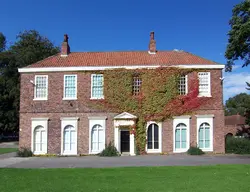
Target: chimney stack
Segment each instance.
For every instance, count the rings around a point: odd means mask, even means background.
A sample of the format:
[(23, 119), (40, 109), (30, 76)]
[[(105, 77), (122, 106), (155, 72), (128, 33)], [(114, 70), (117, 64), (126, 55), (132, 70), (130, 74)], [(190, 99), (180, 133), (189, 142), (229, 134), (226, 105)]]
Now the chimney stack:
[(68, 56), (68, 55), (70, 52), (70, 47), (68, 43), (68, 36), (66, 33), (64, 36), (64, 39), (61, 46), (61, 56)]
[(149, 49), (149, 53), (151, 54), (155, 54), (156, 52), (156, 42), (154, 38), (154, 32), (152, 32), (154, 31), (150, 32), (150, 36)]

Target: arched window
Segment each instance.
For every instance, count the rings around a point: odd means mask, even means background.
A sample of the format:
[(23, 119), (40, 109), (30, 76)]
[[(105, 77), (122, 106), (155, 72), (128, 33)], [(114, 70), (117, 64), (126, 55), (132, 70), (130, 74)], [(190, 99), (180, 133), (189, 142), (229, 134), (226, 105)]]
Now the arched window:
[(207, 123), (202, 123), (199, 128), (198, 138), (199, 142), (198, 144), (200, 149), (201, 148), (204, 149), (212, 147), (209, 145), (211, 145), (210, 130), (210, 125)]
[(150, 124), (148, 127), (147, 134), (147, 149), (159, 149), (159, 128), (157, 124), (153, 123), (154, 124)]
[(34, 153), (41, 153), (46, 152), (46, 132), (43, 126), (37, 126), (34, 130)]
[(94, 152), (100, 152), (105, 148), (104, 143), (104, 130), (102, 126), (98, 124), (97, 124), (92, 127), (91, 136), (91, 151)]
[(180, 123), (176, 126), (175, 133), (175, 149), (183, 149), (187, 148), (187, 128), (186, 124), (182, 123)]
[(69, 125), (64, 128), (64, 136), (63, 140), (64, 148), (64, 154), (65, 152), (68, 153), (75, 153), (77, 149), (75, 148), (77, 148), (76, 143), (77, 143), (76, 132), (75, 128), (71, 125)]

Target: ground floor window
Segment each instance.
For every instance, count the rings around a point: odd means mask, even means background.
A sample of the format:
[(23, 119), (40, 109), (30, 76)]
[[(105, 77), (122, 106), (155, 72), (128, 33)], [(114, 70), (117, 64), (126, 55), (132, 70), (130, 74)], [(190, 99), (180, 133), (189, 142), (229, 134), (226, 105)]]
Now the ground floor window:
[(157, 124), (153, 123), (148, 126), (147, 135), (147, 149), (159, 149), (159, 128)]
[(91, 136), (91, 151), (94, 152), (98, 152), (102, 151), (105, 147), (104, 140), (105, 139), (104, 136), (104, 130), (102, 126), (98, 124), (97, 124), (92, 127)]
[(176, 126), (175, 133), (175, 147), (176, 151), (178, 149), (186, 149), (187, 147), (187, 128), (186, 124), (182, 123), (180, 123)]
[(75, 153), (76, 151), (77, 146), (76, 145), (77, 142), (76, 131), (74, 127), (70, 125), (69, 125), (65, 127), (64, 130), (63, 137), (64, 135), (63, 144), (63, 148), (65, 154), (65, 152), (68, 153)]
[(46, 132), (43, 126), (37, 126), (34, 130), (34, 153), (46, 153), (47, 144), (46, 141)]
[(198, 146), (199, 144), (199, 148), (204, 148), (202, 149), (210, 148), (211, 146), (210, 130), (210, 125), (207, 123), (202, 123), (199, 128), (198, 139), (199, 141)]

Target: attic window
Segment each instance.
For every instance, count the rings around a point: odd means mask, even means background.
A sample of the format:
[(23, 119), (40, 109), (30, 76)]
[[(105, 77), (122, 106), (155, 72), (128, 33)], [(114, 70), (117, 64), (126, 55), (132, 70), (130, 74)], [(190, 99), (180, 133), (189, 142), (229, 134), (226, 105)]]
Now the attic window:
[(142, 80), (140, 76), (138, 75), (137, 75), (133, 77), (133, 95), (135, 96), (139, 95), (141, 88)]

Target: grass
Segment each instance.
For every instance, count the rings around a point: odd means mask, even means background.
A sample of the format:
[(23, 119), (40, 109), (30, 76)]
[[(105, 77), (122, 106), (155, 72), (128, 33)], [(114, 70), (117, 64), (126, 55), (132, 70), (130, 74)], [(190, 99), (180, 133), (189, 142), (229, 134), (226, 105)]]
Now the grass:
[(19, 150), (16, 148), (0, 148), (0, 154), (8, 153), (12, 152), (16, 152)]
[(108, 192), (135, 192), (173, 192), (177, 191), (188, 192), (212, 192), (225, 191), (229, 192), (242, 191), (249, 191), (250, 169), (250, 165), (218, 165), (214, 166), (177, 167), (142, 167), (126, 168), (86, 169), (0, 169), (0, 192), (35, 192), (42, 192), (47, 191), (51, 192), (56, 191), (60, 192), (65, 191), (73, 191), (78, 192), (82, 191), (87, 192), (95, 192), (99, 191)]

